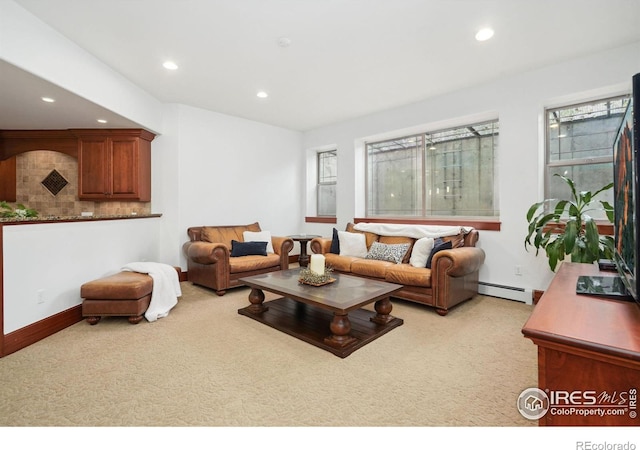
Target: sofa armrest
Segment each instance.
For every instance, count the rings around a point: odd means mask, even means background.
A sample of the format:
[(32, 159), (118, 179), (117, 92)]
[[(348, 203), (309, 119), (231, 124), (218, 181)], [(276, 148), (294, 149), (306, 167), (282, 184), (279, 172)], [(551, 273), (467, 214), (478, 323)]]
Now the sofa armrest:
[(320, 238), (315, 238), (311, 240), (310, 244), (310, 248), (313, 254), (325, 254), (330, 252), (332, 242), (332, 238), (318, 237)]
[(186, 256), (191, 260), (199, 264), (214, 264), (220, 261), (228, 261), (230, 254), (230, 250), (225, 244), (219, 243), (212, 243), (200, 241), (188, 241), (183, 246), (183, 250)]
[(272, 236), (272, 243), (275, 253), (281, 255), (288, 255), (293, 248), (294, 244), (292, 238), (284, 237)]
[(433, 256), (432, 265), (432, 279), (437, 279), (437, 273), (444, 270), (450, 277), (461, 277), (469, 274), (478, 271), (484, 262), (485, 258), (485, 251), (476, 247), (462, 247), (458, 248), (439, 251)]
[(289, 268), (289, 253), (293, 250), (294, 243), (292, 239), (288, 237), (282, 237), (272, 236), (272, 243), (274, 250), (274, 252), (280, 256), (280, 264), (281, 270), (285, 270)]

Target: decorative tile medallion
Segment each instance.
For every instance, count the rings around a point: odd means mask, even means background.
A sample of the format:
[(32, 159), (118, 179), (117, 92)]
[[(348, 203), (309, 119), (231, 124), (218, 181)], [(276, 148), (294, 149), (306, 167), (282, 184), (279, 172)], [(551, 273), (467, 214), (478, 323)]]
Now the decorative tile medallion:
[(69, 183), (58, 171), (54, 169), (49, 174), (49, 175), (42, 180), (41, 184), (55, 196)]

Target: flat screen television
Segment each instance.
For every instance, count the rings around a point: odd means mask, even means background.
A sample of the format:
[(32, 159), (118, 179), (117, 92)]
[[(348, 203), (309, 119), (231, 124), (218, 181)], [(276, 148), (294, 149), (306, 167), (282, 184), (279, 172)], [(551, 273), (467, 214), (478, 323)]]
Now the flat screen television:
[(622, 122), (613, 145), (614, 187), (614, 234), (615, 248), (614, 259), (617, 271), (629, 295), (640, 304), (640, 273), (638, 265), (640, 261), (639, 247), (640, 243), (640, 224), (637, 215), (640, 210), (640, 184), (638, 179), (640, 171), (640, 72), (632, 77), (632, 95)]

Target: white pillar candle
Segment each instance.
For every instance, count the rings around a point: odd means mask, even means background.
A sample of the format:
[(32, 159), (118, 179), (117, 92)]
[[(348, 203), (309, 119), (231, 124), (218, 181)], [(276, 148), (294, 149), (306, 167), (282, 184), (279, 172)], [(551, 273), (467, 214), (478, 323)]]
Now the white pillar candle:
[(323, 275), (325, 271), (325, 259), (324, 255), (319, 254), (311, 255), (310, 264), (310, 270), (316, 274)]

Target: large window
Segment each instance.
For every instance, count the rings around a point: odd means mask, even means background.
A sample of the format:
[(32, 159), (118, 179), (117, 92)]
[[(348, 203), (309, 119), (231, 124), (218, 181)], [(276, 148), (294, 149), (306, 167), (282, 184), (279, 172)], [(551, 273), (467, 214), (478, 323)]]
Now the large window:
[[(622, 96), (546, 110), (546, 175), (545, 198), (571, 198), (566, 184), (553, 174), (560, 174), (573, 180), (580, 191), (595, 191), (613, 181), (612, 150), (614, 139), (629, 100), (629, 96)], [(613, 190), (602, 194), (597, 198), (613, 203)], [(597, 219), (606, 219), (604, 212), (594, 212), (591, 216)]]
[(498, 216), (497, 177), (495, 167), (497, 156), (499, 125), (497, 120), (426, 133), (366, 144), (367, 164), (367, 216), (397, 217), (401, 216), (423, 218), (438, 216)]
[(337, 150), (317, 152), (317, 215), (335, 217), (336, 215), (336, 192), (337, 170)]

